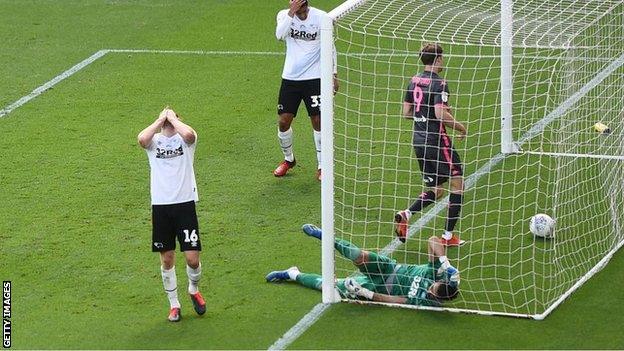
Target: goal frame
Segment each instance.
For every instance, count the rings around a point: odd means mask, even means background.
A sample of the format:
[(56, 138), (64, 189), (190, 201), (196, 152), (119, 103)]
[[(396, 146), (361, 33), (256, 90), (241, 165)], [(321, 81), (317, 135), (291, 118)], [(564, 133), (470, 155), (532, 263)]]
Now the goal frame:
[[(321, 148), (323, 175), (321, 183), (321, 203), (322, 215), (321, 222), (323, 230), (322, 245), (322, 303), (340, 303), (341, 298), (335, 287), (335, 262), (334, 241), (335, 237), (334, 220), (334, 133), (333, 74), (334, 58), (338, 56), (334, 52), (334, 22), (352, 10), (371, 0), (347, 0), (330, 12), (321, 23), (321, 122), (323, 127), (321, 132), (322, 142)], [(530, 138), (543, 131), (544, 127), (561, 115), (610, 74), (624, 64), (624, 53), (595, 77), (548, 114), (541, 123), (533, 126), (524, 137), (514, 142), (513, 135), (513, 21), (513, 0), (500, 0), (501, 31), (500, 100), (501, 154), (495, 157), (499, 160), (517, 154), (534, 152), (521, 150), (521, 145)], [(615, 253), (624, 245), (624, 236), (620, 235), (620, 240), (602, 259), (541, 313), (537, 314), (527, 314), (455, 308), (412, 306), (371, 302), (366, 303), (386, 305), (392, 307), (466, 313), (483, 315), (528, 318), (541, 321), (588, 280), (606, 266)], [(577, 157), (586, 155), (567, 155), (539, 152), (547, 156), (568, 156)], [(623, 161), (619, 155), (611, 157)]]

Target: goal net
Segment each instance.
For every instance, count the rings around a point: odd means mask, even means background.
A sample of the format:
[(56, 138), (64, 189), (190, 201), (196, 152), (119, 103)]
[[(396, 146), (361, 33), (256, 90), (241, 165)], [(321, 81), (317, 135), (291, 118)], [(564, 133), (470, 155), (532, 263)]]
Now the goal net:
[[(461, 217), (455, 230), (467, 244), (446, 250), (449, 261), (461, 271), (460, 297), (443, 306), (446, 310), (543, 318), (608, 261), (624, 241), (624, 3), (620, 0), (503, 0), (504, 5), (494, 0), (351, 0), (332, 12), (340, 89), (333, 102), (333, 230), (335, 237), (348, 240), (363, 248), (383, 253), (401, 263), (427, 263), (427, 237), (442, 235), (447, 214), (448, 196), (411, 217), (406, 244), (399, 242), (394, 235), (394, 214), (407, 208), (425, 188), (412, 145), (413, 121), (402, 117), (402, 104), (409, 79), (424, 70), (418, 56), (423, 43), (439, 43), (444, 49), (444, 70), (440, 73), (450, 88), (449, 104), (456, 119), (468, 127), (468, 137), (465, 141), (452, 140), (463, 162), (465, 189)], [(530, 216), (545, 212), (557, 221), (553, 239), (537, 239), (528, 230)], [(355, 273), (352, 263), (335, 254), (335, 276), (340, 279)], [(609, 127), (610, 133), (598, 133), (593, 126), (599, 121)], [(503, 145), (513, 146), (514, 152), (501, 152)], [(505, 118), (510, 129), (506, 133), (500, 121)], [(504, 56), (506, 44), (510, 55)]]

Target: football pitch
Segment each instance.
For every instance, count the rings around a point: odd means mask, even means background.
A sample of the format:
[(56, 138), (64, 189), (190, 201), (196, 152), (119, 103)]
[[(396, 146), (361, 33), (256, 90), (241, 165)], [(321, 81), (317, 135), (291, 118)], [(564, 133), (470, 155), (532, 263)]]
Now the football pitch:
[[(321, 302), (321, 294), (293, 284), (268, 284), (263, 280), (267, 272), (296, 265), (304, 272), (320, 272), (320, 244), (300, 233), (302, 223), (320, 223), (320, 185), (315, 178), (316, 161), (311, 128), (303, 109), (293, 125), (298, 166), (286, 178), (278, 179), (270, 173), (282, 157), (276, 138), (276, 101), (283, 61), (283, 44), (274, 39), (275, 14), (287, 5), (287, 0), (121, 1), (108, 0), (60, 1), (0, 0), (2, 49), (0, 53), (0, 108), (17, 107), (0, 120), (3, 135), (0, 180), (1, 215), (0, 224), (0, 278), (12, 281), (12, 347), (18, 349), (266, 349), (276, 344), (300, 349), (624, 349), (624, 305), (624, 260), (622, 252), (543, 321), (343, 304), (332, 305), (285, 344), (277, 342)], [(137, 133), (154, 120), (164, 105), (171, 105), (198, 133), (195, 167), (199, 192), (198, 213), (203, 242), (201, 287), (209, 309), (202, 318), (193, 314), (188, 296), (181, 294), (183, 320), (175, 324), (165, 321), (168, 305), (161, 282), (158, 257), (150, 249), (149, 167), (145, 153), (136, 143)], [(23, 104), (14, 103), (55, 78), (63, 80)], [(312, 0), (310, 5), (326, 10), (336, 7), (342, 0)], [(178, 254), (178, 286), (185, 291), (184, 262)], [(78, 70), (62, 74), (82, 61)]]

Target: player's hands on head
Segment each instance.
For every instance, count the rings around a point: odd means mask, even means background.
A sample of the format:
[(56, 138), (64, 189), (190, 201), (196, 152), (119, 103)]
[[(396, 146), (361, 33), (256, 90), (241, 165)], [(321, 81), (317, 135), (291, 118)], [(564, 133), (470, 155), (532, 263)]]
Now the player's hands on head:
[(306, 0), (290, 0), (289, 12), (289, 16), (294, 16), (297, 11), (302, 7)]
[(158, 117), (158, 120), (162, 122), (164, 122), (167, 118), (167, 116), (168, 106), (161, 111)]
[(166, 116), (168, 120), (172, 120), (177, 119), (177, 117), (176, 113), (172, 109), (168, 108), (166, 114)]

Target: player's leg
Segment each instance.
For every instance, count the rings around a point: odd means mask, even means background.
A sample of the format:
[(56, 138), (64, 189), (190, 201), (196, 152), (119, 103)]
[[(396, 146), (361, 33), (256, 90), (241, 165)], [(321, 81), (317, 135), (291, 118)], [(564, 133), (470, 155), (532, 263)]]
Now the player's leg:
[[(446, 246), (458, 246), (464, 243), (464, 241), (459, 239), (459, 236), (453, 234), (456, 225), (460, 217), (461, 210), (463, 199), (464, 182), (463, 179), (463, 172), (459, 156), (455, 150), (450, 149), (451, 155), (450, 154), (451, 163), (444, 163), (445, 167), (441, 170), (450, 176), (450, 188), (449, 203), (447, 213), (447, 218), (445, 226), (445, 230), (443, 237)], [(449, 157), (448, 153), (445, 157)]]
[[(348, 241), (340, 239), (335, 239), (334, 247), (340, 254), (354, 262), (363, 262), (368, 255), (368, 253)], [(322, 230), (318, 227), (312, 224), (305, 224), (302, 226), (302, 230), (306, 235), (311, 236), (319, 240), (322, 240)]]
[(320, 132), (321, 124), (321, 120), (320, 115), (314, 115), (310, 117), (311, 122), (313, 129), (313, 134), (316, 152), (317, 160), (317, 169), (316, 176), (317, 180), (321, 181), (321, 171), (322, 173), (321, 166), (321, 130)]
[(371, 251), (364, 250), (349, 241), (340, 239), (335, 239), (334, 244), (334, 248), (344, 257), (352, 261), (355, 266), (363, 273), (375, 284), (383, 284), (388, 276), (393, 273), (396, 265), (394, 261), (388, 257)]
[(170, 304), (170, 308), (168, 318), (169, 321), (176, 322), (181, 319), (180, 306), (177, 290), (177, 279), (175, 269), (175, 233), (173, 223), (169, 215), (169, 205), (152, 205), (152, 252), (159, 252), (161, 267), (161, 276), (164, 289)]
[(317, 160), (317, 169), (316, 176), (319, 181), (321, 178), (321, 128), (320, 107), (321, 103), (320, 98), (320, 79), (315, 79), (303, 82), (304, 88), (303, 100), (310, 118), (313, 130), (313, 136), (315, 144)]
[[(346, 240), (338, 239), (334, 239), (334, 248), (344, 257), (352, 261), (358, 268), (362, 272), (371, 278), (373, 282), (377, 282), (377, 277), (381, 281), (385, 280), (385, 276), (393, 273), (395, 265), (394, 261), (387, 257), (371, 251), (363, 250), (354, 244)], [(322, 230), (316, 226), (311, 224), (304, 224), (302, 227), (303, 232), (308, 235), (320, 240), (322, 239)]]
[(313, 289), (320, 290), (322, 280), (320, 275), (314, 274), (303, 273), (299, 271), (298, 267), (294, 266), (284, 270), (273, 271), (267, 274), (265, 278), (267, 282), (295, 281), (301, 285)]
[(445, 233), (453, 233), (455, 227), (460, 217), (461, 210), (463, 199), (463, 190), (464, 184), (462, 176), (451, 177), (450, 184), (450, 189), (449, 202), (447, 214), (447, 218), (445, 228)]
[(438, 259), (442, 257), (446, 260), (446, 248), (442, 240), (435, 236), (431, 236), (428, 240), (428, 258), (430, 262), (434, 262)]
[(202, 268), (200, 259), (201, 241), (195, 205), (195, 201), (177, 204), (175, 214), (177, 235), (181, 250), (184, 253), (186, 261), (186, 271), (188, 279), (188, 292), (196, 312), (201, 315), (205, 313), (206, 309), (206, 304), (204, 299), (200, 292), (198, 287), (202, 272)]
[[(340, 239), (335, 239), (334, 247), (340, 254), (354, 262), (364, 262), (369, 253), (363, 250), (348, 241)], [(312, 224), (305, 224), (302, 226), (302, 230), (306, 235), (311, 236), (319, 240), (322, 240), (322, 230), (318, 227)]]
[(277, 111), (278, 115), (278, 140), (281, 148), (284, 155), (284, 159), (274, 171), (274, 175), (278, 177), (284, 176), (288, 171), (296, 165), (296, 160), (293, 151), (293, 131), (291, 127), (292, 122), (296, 115), (301, 101), (301, 91), (296, 82), (283, 79), (281, 85), (279, 94)]
[(427, 145), (414, 145), (414, 152), (420, 168), (426, 188), (412, 204), (406, 209), (395, 214), (395, 232), (400, 241), (405, 242), (408, 232), (408, 224), (413, 214), (421, 211), (433, 203), (444, 194), (444, 189), (438, 185), (439, 181), (437, 176), (438, 162), (438, 148)]
[(448, 275), (443, 279), (449, 280), (458, 281), (459, 277), (459, 271), (454, 267), (450, 263), (446, 255), (446, 244), (443, 239), (441, 239), (435, 236), (431, 236), (428, 240), (428, 257), (429, 261), (433, 266), (433, 268), (437, 270), (437, 274), (444, 274)]
[(201, 278), (201, 272), (202, 268), (200, 260), (200, 251), (184, 251), (187, 266), (186, 267), (187, 276), (189, 280), (188, 290), (189, 294), (193, 295), (199, 291), (198, 285)]
[(186, 260), (186, 271), (188, 279), (188, 292), (193, 305), (194, 309), (199, 315), (203, 315), (206, 311), (206, 303), (202, 295), (199, 290), (199, 283), (202, 273), (202, 268), (199, 256), (199, 251), (191, 250), (184, 252)]
[(181, 318), (180, 303), (178, 298), (177, 285), (177, 278), (175, 270), (175, 250), (160, 252), (161, 268), (161, 276), (164, 289), (170, 304), (170, 309), (168, 317), (168, 320), (172, 322), (178, 322)]

